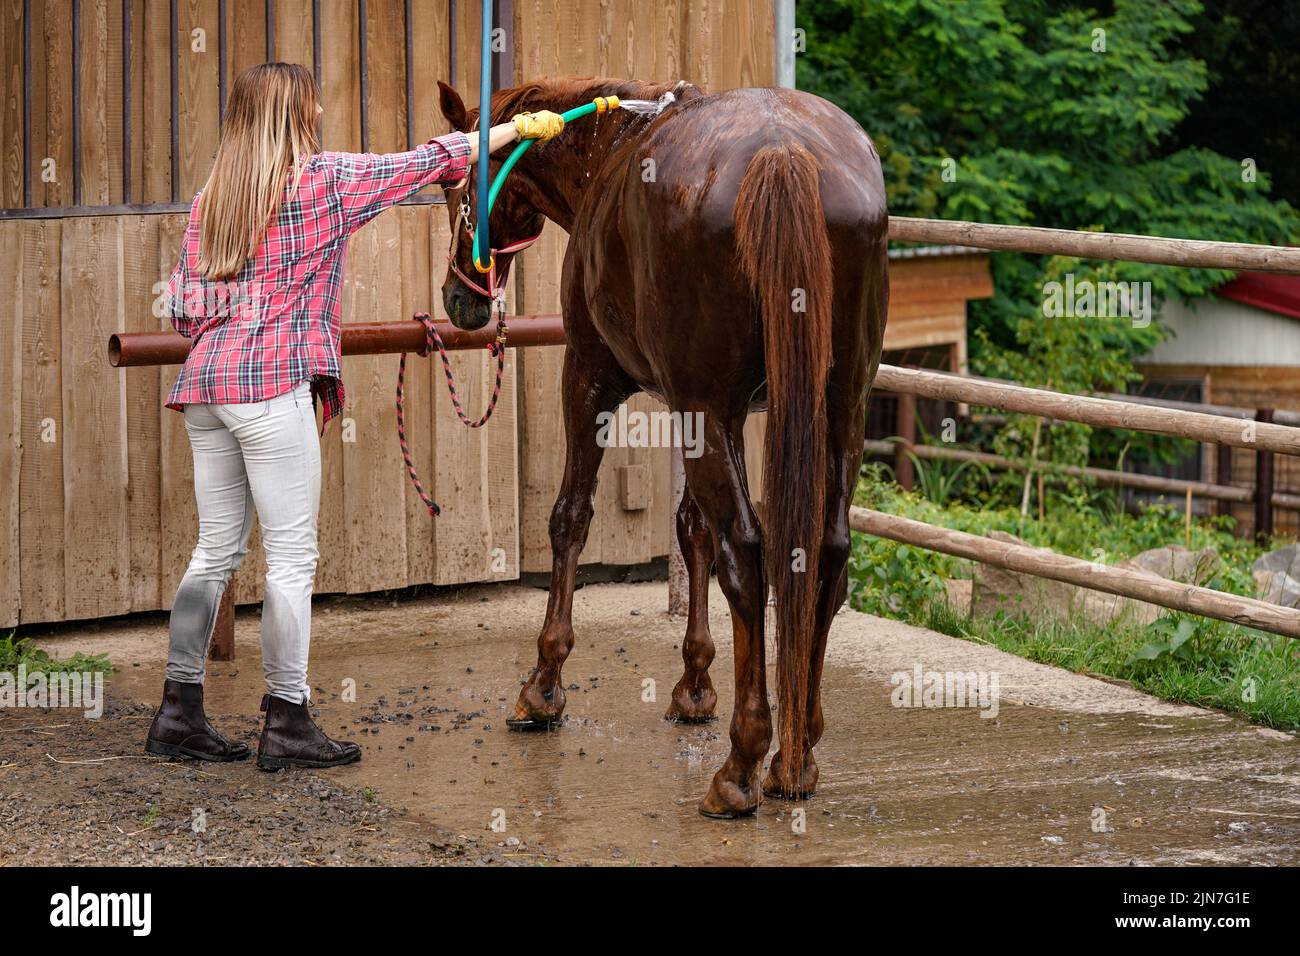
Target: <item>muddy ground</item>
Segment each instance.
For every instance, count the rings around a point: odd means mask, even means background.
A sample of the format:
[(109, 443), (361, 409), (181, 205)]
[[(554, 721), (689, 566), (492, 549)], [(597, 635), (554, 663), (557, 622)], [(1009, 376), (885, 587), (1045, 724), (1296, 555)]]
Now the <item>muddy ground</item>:
[[(108, 684), (109, 708), (98, 722), (68, 711), (0, 710), (0, 863), (228, 863), (777, 864), (1293, 864), (1300, 861), (1300, 754), (1295, 737), (1204, 710), (1165, 704), (1130, 689), (1038, 665), (990, 648), (846, 610), (832, 632), (824, 685), (827, 732), (817, 751), (822, 776), (818, 795), (802, 803), (767, 802), (748, 820), (725, 822), (700, 817), (695, 808), (727, 751), (726, 722), (732, 701), (730, 627), (715, 585), (710, 612), (719, 652), (713, 670), (723, 720), (704, 726), (671, 725), (660, 719), (680, 670), (681, 622), (665, 615), (665, 584), (589, 585), (575, 597), (577, 644), (564, 671), (569, 703), (564, 725), (550, 733), (514, 734), (504, 724), (534, 657), (534, 639), (547, 600), (543, 591), (503, 585), (440, 592), (427, 598), (326, 598), (317, 602), (311, 671), (321, 724), (330, 732), (362, 744), (363, 762), (328, 772), (261, 773), (252, 765), (179, 764), (145, 757), (140, 747), (161, 686), (167, 622), (161, 614), (60, 630), (41, 641), (52, 653), (107, 652), (122, 669)], [(220, 728), (255, 747), (262, 686), (256, 609), (237, 615), (237, 661), (210, 667), (207, 711)], [(996, 672), (1001, 692), (997, 717), (981, 717), (979, 708), (897, 708), (891, 702), (891, 675), (928, 670)], [(207, 826), (194, 833), (196, 809)]]

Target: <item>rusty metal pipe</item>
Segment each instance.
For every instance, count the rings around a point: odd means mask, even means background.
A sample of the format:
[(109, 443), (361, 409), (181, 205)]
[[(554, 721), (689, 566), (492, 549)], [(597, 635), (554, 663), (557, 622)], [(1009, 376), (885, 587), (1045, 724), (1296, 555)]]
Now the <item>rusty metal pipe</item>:
[[(414, 320), (386, 323), (355, 323), (342, 325), (341, 351), (344, 356), (409, 352), (423, 354), (425, 350), (425, 333), (422, 325)], [(109, 337), (108, 348), (109, 363), (114, 367), (135, 367), (182, 364), (192, 343), (176, 332), (160, 332), (116, 333)], [(512, 316), (508, 318), (508, 346), (539, 346), (565, 344), (562, 316), (556, 314)], [(487, 347), (495, 338), (495, 324), (470, 332), (464, 331), (444, 321), (435, 324), (447, 350), (464, 350)]]

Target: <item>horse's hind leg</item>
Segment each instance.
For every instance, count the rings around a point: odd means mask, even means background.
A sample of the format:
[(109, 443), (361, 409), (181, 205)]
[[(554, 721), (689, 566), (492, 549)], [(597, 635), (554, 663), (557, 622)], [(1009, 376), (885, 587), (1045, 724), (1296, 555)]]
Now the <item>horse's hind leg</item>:
[(865, 432), (865, 400), (851, 415), (832, 416), (831, 453), (835, 465), (826, 492), (826, 512), (819, 561), (819, 581), (813, 649), (809, 677), (804, 761), (797, 773), (789, 773), (779, 750), (773, 758), (763, 785), (765, 794), (772, 796), (791, 795), (804, 798), (815, 792), (819, 773), (812, 751), (823, 735), (824, 725), (821, 692), (824, 658), (829, 632), (835, 616), (847, 597), (847, 567), (851, 544), (848, 511), (860, 471), (862, 436)]
[(707, 671), (716, 655), (708, 620), (708, 596), (709, 570), (713, 555), (708, 527), (688, 487), (684, 493), (676, 518), (676, 531), (687, 571), (689, 584), (689, 610), (683, 647), (684, 673), (674, 688), (665, 719), (690, 723), (714, 720), (717, 696)]
[(551, 514), (549, 529), (553, 555), (553, 565), (546, 616), (538, 641), (538, 662), (520, 692), (512, 717), (506, 721), (510, 729), (523, 730), (548, 727), (561, 718), (566, 702), (560, 671), (573, 646), (572, 603), (578, 560), (585, 544), (593, 511), (593, 497), (604, 449), (597, 441), (599, 413), (614, 411), (631, 391), (622, 373), (610, 356), (608, 362), (593, 361), (591, 355), (578, 356), (571, 346), (565, 352), (562, 390), (566, 440), (566, 462), (563, 482)]
[(730, 605), (734, 639), (735, 701), (730, 728), (731, 751), (715, 776), (699, 810), (707, 816), (731, 818), (753, 812), (761, 801), (759, 773), (772, 738), (772, 724), (766, 689), (764, 633), (765, 596), (760, 525), (746, 488), (742, 434), (743, 418), (724, 426), (715, 424), (716, 417), (711, 413), (706, 420), (703, 456), (686, 460), (687, 482), (713, 536), (719, 581)]

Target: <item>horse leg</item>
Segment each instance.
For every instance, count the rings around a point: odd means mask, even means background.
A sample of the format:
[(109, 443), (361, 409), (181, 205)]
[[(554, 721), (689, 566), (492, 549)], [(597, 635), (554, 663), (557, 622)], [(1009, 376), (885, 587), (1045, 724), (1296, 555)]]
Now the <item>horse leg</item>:
[[(765, 795), (777, 797), (785, 795), (803, 798), (814, 794), (818, 780), (819, 772), (812, 750), (820, 740), (824, 730), (824, 719), (821, 700), (821, 681), (829, 630), (835, 615), (847, 596), (847, 545), (843, 550), (844, 558), (839, 557), (841, 550), (838, 543), (830, 538), (833, 532), (828, 531), (828, 539), (822, 545), (821, 557), (826, 573), (819, 585), (813, 655), (810, 668), (804, 756), (803, 764), (795, 780), (786, 779), (783, 755), (779, 750), (773, 757), (763, 787)], [(847, 541), (848, 527), (844, 521), (844, 536)]]
[(588, 535), (598, 471), (605, 450), (597, 440), (599, 413), (614, 411), (630, 392), (611, 356), (608, 363), (593, 362), (590, 355), (579, 357), (572, 347), (566, 349), (562, 388), (566, 441), (566, 461), (564, 478), (550, 518), (549, 530), (553, 556), (553, 564), (546, 616), (538, 641), (538, 662), (520, 692), (512, 717), (507, 720), (507, 726), (516, 731), (549, 727), (561, 718), (566, 702), (560, 671), (573, 646), (572, 603), (578, 560)]
[(714, 416), (707, 417), (703, 456), (686, 461), (688, 485), (712, 533), (720, 584), (728, 600), (733, 622), (735, 701), (730, 727), (731, 749), (699, 808), (705, 816), (732, 818), (753, 812), (762, 800), (759, 774), (773, 734), (766, 684), (764, 633), (765, 593), (760, 526), (746, 487), (743, 453), (742, 419), (727, 426), (713, 425)]
[(685, 672), (675, 686), (665, 719), (688, 723), (699, 723), (714, 720), (717, 696), (707, 671), (716, 655), (708, 620), (708, 595), (709, 571), (713, 556), (708, 527), (688, 487), (683, 495), (676, 517), (676, 532), (688, 574), (689, 590), (689, 611), (682, 651)]
[[(819, 585), (812, 659), (810, 666), (804, 761), (796, 776), (787, 771), (780, 751), (774, 756), (764, 783), (764, 793), (770, 796), (780, 796), (783, 792), (799, 798), (809, 796), (816, 790), (819, 772), (812, 752), (825, 730), (821, 696), (821, 682), (829, 631), (835, 616), (847, 597), (847, 566), (851, 545), (848, 511), (860, 470), (862, 456), (860, 438), (865, 429), (864, 412), (859, 412), (841, 417), (849, 420), (841, 434), (832, 433), (832, 446), (829, 450), (834, 462), (831, 479), (827, 485), (825, 523), (819, 561)], [(832, 429), (836, 419), (832, 415)]]

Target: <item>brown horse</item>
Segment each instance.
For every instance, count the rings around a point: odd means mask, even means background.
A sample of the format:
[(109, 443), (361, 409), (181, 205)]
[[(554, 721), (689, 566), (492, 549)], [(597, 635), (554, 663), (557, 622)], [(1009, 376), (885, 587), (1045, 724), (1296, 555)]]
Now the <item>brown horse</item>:
[[(600, 95), (651, 101), (672, 90), (677, 100), (654, 117), (621, 110), (571, 124), (557, 139), (530, 148), (504, 187), (489, 226), (494, 247), (533, 237), (548, 218), (570, 235), (563, 267), (565, 476), (550, 519), (553, 566), (548, 608), (538, 642), (538, 662), (520, 693), (510, 725), (516, 729), (553, 725), (566, 707), (560, 670), (575, 641), (571, 617), (576, 566), (587, 535), (601, 455), (598, 419), (640, 389), (656, 396), (675, 412), (703, 416), (702, 455), (685, 459), (687, 491), (677, 516), (677, 532), (690, 576), (690, 612), (683, 649), (685, 665), (666, 717), (686, 721), (711, 720), (717, 699), (707, 671), (715, 655), (705, 605), (710, 561), (730, 606), (734, 635), (735, 701), (728, 754), (699, 809), (708, 816), (732, 817), (754, 811), (763, 795), (799, 797), (813, 792), (819, 774), (811, 752), (823, 733), (820, 681), (828, 630), (846, 595), (850, 502), (861, 464), (868, 390), (878, 367), (887, 310), (886, 199), (878, 154), (865, 132), (847, 114), (818, 97), (786, 89), (744, 89), (709, 95), (689, 85), (572, 78), (534, 82), (493, 96), (493, 123), (520, 111), (565, 110)], [(748, 411), (768, 408), (763, 485), (766, 507), (761, 525), (747, 490), (742, 431)], [(775, 591), (779, 746), (761, 789), (758, 778), (773, 735), (766, 683), (764, 631), (768, 587)], [(470, 330), (490, 321), (489, 303), (449, 271), (442, 294), (452, 322)], [(451, 87), (441, 84), (441, 110), (454, 128), (469, 132), (479, 120)], [(469, 233), (459, 230), (452, 247), (461, 270), (472, 275)], [(454, 224), (461, 196), (479, 186), (471, 180), (447, 195)]]

